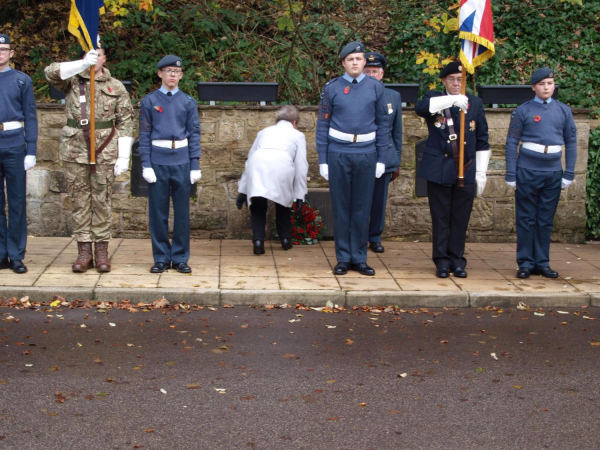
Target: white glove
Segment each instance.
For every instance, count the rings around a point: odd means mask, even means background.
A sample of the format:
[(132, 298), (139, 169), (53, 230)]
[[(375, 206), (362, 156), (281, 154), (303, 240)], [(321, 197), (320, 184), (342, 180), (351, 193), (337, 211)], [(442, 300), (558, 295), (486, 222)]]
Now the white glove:
[(191, 170), (190, 173), (190, 180), (192, 185), (199, 181), (201, 178), (201, 170)]
[(24, 161), (24, 167), (25, 171), (26, 171), (32, 168), (36, 165), (36, 156), (32, 155), (26, 155)]
[(98, 54), (96, 50), (91, 50), (85, 55), (84, 59), (75, 61), (67, 62), (60, 63), (60, 77), (63, 81), (67, 79), (82, 72), (91, 66), (96, 64), (98, 60)]
[(134, 137), (128, 137), (124, 136), (118, 138), (118, 157), (116, 163), (114, 167), (114, 175), (117, 176), (125, 172), (129, 169), (129, 162), (131, 154), (131, 149), (134, 141)]
[(561, 185), (561, 189), (565, 189), (569, 187), (572, 184), (573, 180), (567, 180), (564, 178), (562, 178)]
[(430, 98), (430, 103), (429, 110), (431, 114), (435, 114), (443, 110), (452, 106), (457, 106), (467, 113), (468, 98), (464, 95), (444, 95)]
[(326, 180), (328, 181), (329, 179), (328, 168), (328, 164), (319, 164), (320, 175)]
[(477, 192), (477, 196), (480, 197), (482, 196), (484, 191), (487, 179), (486, 173), (488, 168), (489, 161), (491, 156), (491, 150), (484, 151), (476, 151), (476, 170)]
[(508, 186), (516, 190), (516, 181), (505, 181)]
[(142, 175), (145, 180), (149, 183), (155, 183), (157, 179), (154, 170), (151, 168), (143, 168), (143, 172)]
[(385, 172), (385, 164), (383, 163), (377, 163), (376, 168), (375, 174), (376, 178), (380, 178)]

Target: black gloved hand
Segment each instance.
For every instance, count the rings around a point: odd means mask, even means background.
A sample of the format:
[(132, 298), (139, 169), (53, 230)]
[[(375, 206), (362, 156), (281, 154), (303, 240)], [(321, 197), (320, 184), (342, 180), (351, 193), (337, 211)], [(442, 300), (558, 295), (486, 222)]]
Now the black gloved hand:
[(295, 215), (297, 219), (297, 220), (301, 220), (302, 216), (303, 200), (299, 199), (297, 199), (295, 200), (296, 206), (296, 210)]
[(241, 210), (244, 204), (248, 205), (247, 204), (247, 195), (242, 193), (239, 193), (236, 200), (236, 206), (238, 210)]

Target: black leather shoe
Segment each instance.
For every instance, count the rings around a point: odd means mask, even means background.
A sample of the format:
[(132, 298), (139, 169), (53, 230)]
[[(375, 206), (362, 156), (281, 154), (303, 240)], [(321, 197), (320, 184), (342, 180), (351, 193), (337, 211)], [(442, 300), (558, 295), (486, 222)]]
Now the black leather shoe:
[(382, 242), (371, 242), (370, 245), (371, 250), (376, 253), (383, 253), (385, 250), (381, 243)]
[(443, 268), (438, 268), (436, 271), (436, 276), (439, 278), (448, 278), (450, 273), (449, 269), (445, 267), (441, 267)]
[(517, 272), (517, 278), (526, 279), (530, 277), (530, 273), (531, 273), (530, 269), (526, 268), (519, 268)]
[(11, 260), (9, 264), (10, 269), (14, 272), (18, 274), (22, 274), (27, 272), (28, 270), (26, 266), (24, 265), (22, 260)]
[(8, 258), (4, 258), (0, 259), (0, 270), (9, 268), (9, 262)]
[(349, 263), (341, 262), (340, 262), (334, 267), (333, 272), (336, 275), (343, 275), (347, 274), (349, 267)]
[(376, 271), (365, 263), (355, 263), (357, 264), (352, 264), (350, 265), (350, 269), (354, 271), (358, 271), (361, 275), (374, 276)]
[(184, 262), (180, 263), (172, 263), (172, 267), (180, 273), (191, 273), (192, 271), (188, 264)]
[(170, 264), (169, 263), (157, 262), (151, 267), (150, 272), (153, 273), (162, 273), (169, 268)]
[(265, 253), (264, 242), (261, 240), (254, 240), (253, 243), (253, 251), (255, 255), (260, 255)]
[(461, 268), (455, 268), (453, 272), (454, 276), (456, 277), (463, 278), (467, 278), (467, 273), (465, 269)]
[(549, 268), (551, 267), (542, 267), (544, 268), (532, 269), (531, 274), (544, 276), (542, 277), (546, 278), (558, 278), (559, 274), (555, 271), (551, 269)]
[(282, 248), (285, 252), (286, 251), (292, 248), (292, 243), (290, 239), (284, 238), (281, 241)]

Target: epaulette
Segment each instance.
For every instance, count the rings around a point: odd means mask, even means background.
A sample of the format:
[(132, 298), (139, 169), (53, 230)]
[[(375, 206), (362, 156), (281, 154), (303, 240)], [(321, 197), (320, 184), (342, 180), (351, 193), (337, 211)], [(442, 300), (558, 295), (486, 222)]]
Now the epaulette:
[(342, 77), (336, 77), (326, 83), (324, 86), (324, 88), (330, 84), (336, 81)]
[(197, 103), (195, 99), (188, 94), (185, 94), (185, 95), (188, 99), (194, 101), (192, 102)]

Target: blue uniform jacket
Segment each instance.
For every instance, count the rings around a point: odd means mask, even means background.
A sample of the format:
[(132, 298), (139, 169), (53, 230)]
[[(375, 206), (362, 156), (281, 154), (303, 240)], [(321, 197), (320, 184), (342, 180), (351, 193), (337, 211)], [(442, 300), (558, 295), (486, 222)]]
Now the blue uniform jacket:
[(384, 163), (386, 167), (386, 172), (395, 172), (401, 163), (402, 139), (402, 103), (400, 93), (391, 89), (385, 88), (386, 106), (386, 110), (390, 134), (389, 137), (388, 148), (384, 156)]
[[(430, 98), (446, 95), (437, 91), (428, 91), (424, 98), (416, 103), (415, 110), (418, 115), (426, 119), (429, 133), (424, 152), (417, 174), (419, 178), (425, 179), (439, 184), (450, 185), (456, 184), (458, 175), (453, 157), (453, 152), (451, 142), (449, 138), (450, 133), (448, 127), (445, 123), (443, 110), (433, 115), (429, 112)], [(470, 184), (475, 183), (476, 164), (474, 160), (476, 151), (489, 150), (488, 135), (488, 127), (484, 112), (482, 99), (467, 93), (469, 101), (468, 111), (465, 117), (465, 134), (464, 138), (465, 144), (465, 165), (470, 161), (474, 161), (464, 173), (465, 183)], [(460, 132), (460, 109), (452, 106), (451, 111), (454, 122), (454, 129), (458, 135)], [(436, 122), (441, 125), (436, 127)]]

